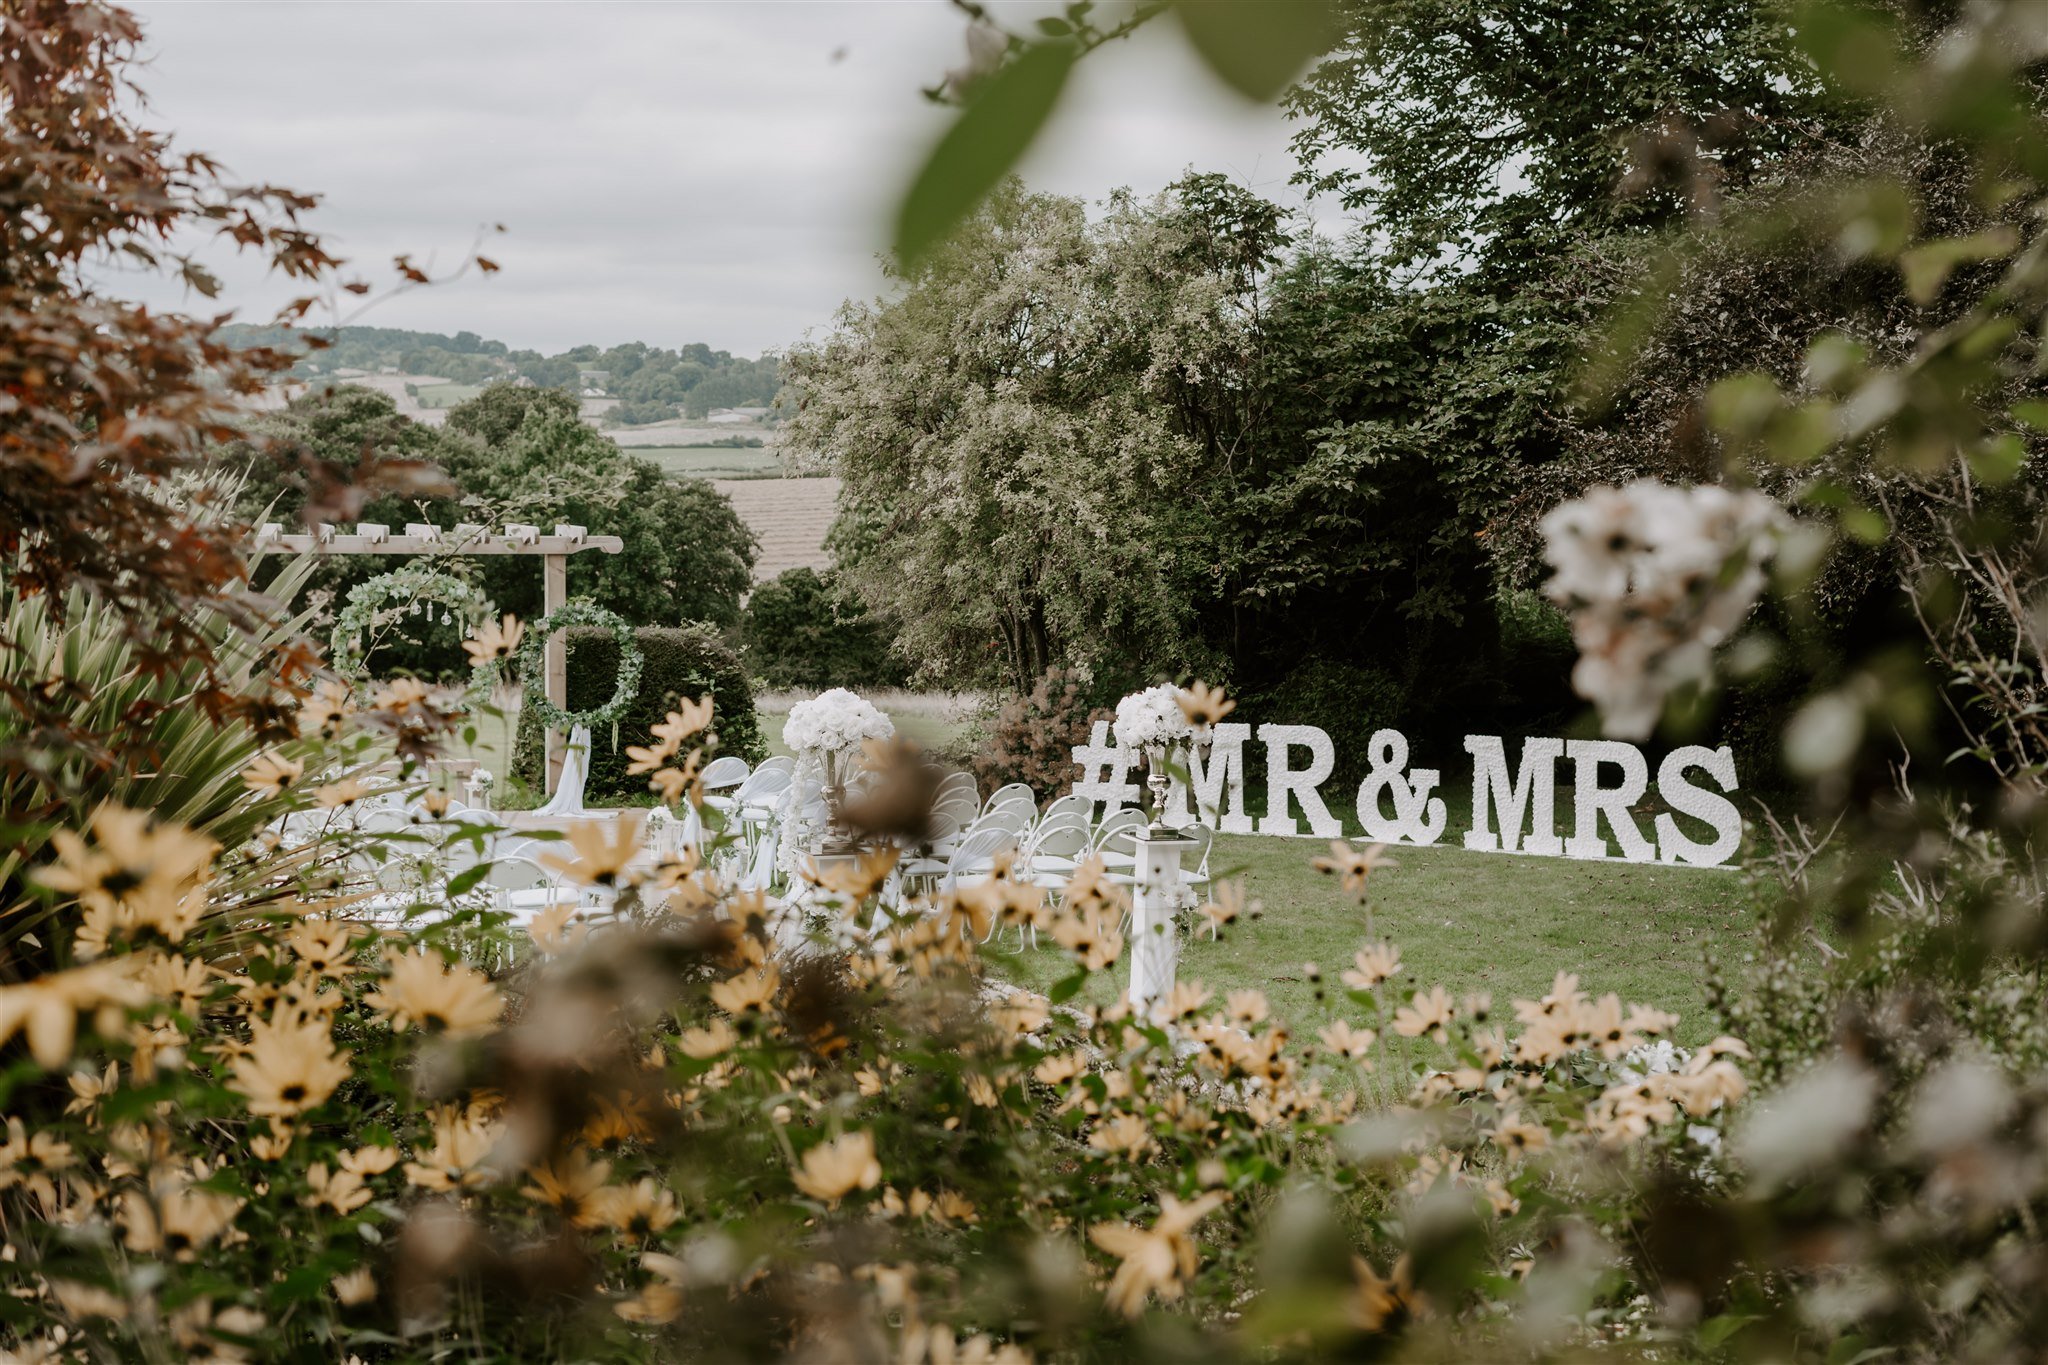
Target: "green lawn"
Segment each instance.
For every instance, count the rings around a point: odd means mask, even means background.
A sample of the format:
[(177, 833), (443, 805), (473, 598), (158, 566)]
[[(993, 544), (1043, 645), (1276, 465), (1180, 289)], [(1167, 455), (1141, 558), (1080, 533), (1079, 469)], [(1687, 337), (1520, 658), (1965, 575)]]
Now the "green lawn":
[(710, 479), (742, 479), (782, 477), (783, 469), (779, 456), (770, 449), (708, 446), (629, 446), (623, 448), (629, 455), (655, 463), (671, 478), (692, 477)]
[[(1210, 943), (1205, 930), (1183, 948), (1179, 977), (1199, 980), (1217, 992), (1254, 985), (1267, 993), (1279, 1016), (1304, 1029), (1349, 1016), (1336, 978), (1370, 937), (1388, 938), (1402, 948), (1406, 990), (1440, 984), (1455, 994), (1487, 990), (1505, 1017), (1511, 997), (1541, 995), (1559, 970), (1578, 970), (1583, 988), (1679, 1012), (1679, 1041), (1704, 1042), (1717, 1030), (1705, 1013), (1706, 958), (1711, 947), (1738, 952), (1753, 921), (1749, 894), (1741, 875), (1730, 871), (1606, 863), (1466, 852), (1451, 833), (1445, 846), (1393, 850), (1396, 866), (1374, 873), (1368, 907), (1362, 908), (1310, 863), (1325, 847), (1313, 839), (1219, 836), (1211, 861), (1212, 871), (1241, 873), (1265, 914)], [(1013, 981), (1043, 990), (1069, 972), (1066, 955), (1043, 939), (1041, 948), (999, 958)], [(1121, 968), (1091, 981), (1091, 998), (1107, 1002), (1127, 979)], [(1309, 961), (1321, 967), (1331, 990), (1319, 1004), (1302, 968)]]

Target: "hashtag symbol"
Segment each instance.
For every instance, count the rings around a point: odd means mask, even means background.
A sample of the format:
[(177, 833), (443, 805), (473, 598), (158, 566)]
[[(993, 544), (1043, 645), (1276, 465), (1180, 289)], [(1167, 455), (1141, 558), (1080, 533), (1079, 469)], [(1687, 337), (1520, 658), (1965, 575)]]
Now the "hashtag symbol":
[(1104, 817), (1137, 798), (1138, 785), (1126, 779), (1137, 761), (1136, 751), (1109, 742), (1109, 721), (1097, 720), (1093, 725), (1090, 743), (1074, 746), (1072, 751), (1073, 761), (1082, 771), (1082, 779), (1073, 783), (1072, 792), (1101, 805), (1100, 817)]

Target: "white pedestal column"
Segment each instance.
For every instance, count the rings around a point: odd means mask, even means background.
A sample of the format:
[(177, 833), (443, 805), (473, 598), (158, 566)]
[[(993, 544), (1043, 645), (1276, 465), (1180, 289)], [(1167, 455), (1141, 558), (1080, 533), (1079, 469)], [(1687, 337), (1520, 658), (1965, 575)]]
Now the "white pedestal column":
[(1176, 976), (1178, 945), (1174, 917), (1182, 886), (1182, 855), (1197, 846), (1195, 841), (1176, 837), (1140, 838), (1134, 841), (1136, 853), (1132, 940), (1129, 947), (1130, 975), (1128, 1000), (1141, 1015), (1172, 991)]

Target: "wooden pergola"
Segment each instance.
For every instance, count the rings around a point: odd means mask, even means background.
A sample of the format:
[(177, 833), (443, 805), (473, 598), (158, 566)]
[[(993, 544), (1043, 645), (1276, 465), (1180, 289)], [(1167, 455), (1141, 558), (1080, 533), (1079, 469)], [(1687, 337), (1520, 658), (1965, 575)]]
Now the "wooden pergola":
[[(621, 553), (624, 544), (618, 536), (589, 536), (584, 527), (558, 523), (548, 535), (538, 527), (510, 522), (500, 533), (480, 524), (459, 524), (450, 530), (427, 524), (409, 523), (399, 535), (385, 525), (359, 522), (349, 534), (323, 522), (310, 533), (285, 533), (280, 523), (266, 523), (257, 530), (253, 547), (256, 552), (438, 556), (523, 555), (543, 558), (543, 615), (550, 615), (567, 603), (566, 566), (570, 555), (594, 550), (609, 554)], [(558, 707), (567, 709), (566, 647), (558, 632), (544, 644), (544, 695)], [(551, 728), (546, 735), (545, 783), (550, 795), (558, 783), (567, 737)]]

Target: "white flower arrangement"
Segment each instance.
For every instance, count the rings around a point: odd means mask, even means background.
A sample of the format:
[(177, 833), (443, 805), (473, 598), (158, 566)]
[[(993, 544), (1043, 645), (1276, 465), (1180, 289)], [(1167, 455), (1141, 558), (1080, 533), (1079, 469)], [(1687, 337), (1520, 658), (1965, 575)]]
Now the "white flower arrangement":
[(1148, 750), (1185, 741), (1193, 735), (1193, 728), (1186, 719), (1180, 704), (1180, 690), (1172, 684), (1161, 685), (1125, 696), (1117, 705), (1112, 731), (1117, 743), (1127, 748)]
[(1554, 509), (1542, 521), (1546, 559), (1555, 571), (1544, 591), (1569, 612), (1580, 657), (1573, 674), (1574, 688), (1598, 707), (1607, 734), (1643, 739), (1653, 730), (1672, 689), (1710, 676), (1713, 650), (1742, 624), (1764, 586), (1764, 565), (1775, 552), (1790, 523), (1782, 509), (1763, 493), (1708, 485), (1687, 489), (1644, 478), (1620, 488), (1599, 487)]
[(844, 688), (832, 688), (813, 699), (792, 705), (783, 732), (783, 741), (793, 750), (821, 755), (846, 755), (858, 752), (865, 740), (887, 740), (895, 735), (893, 723), (870, 702)]

